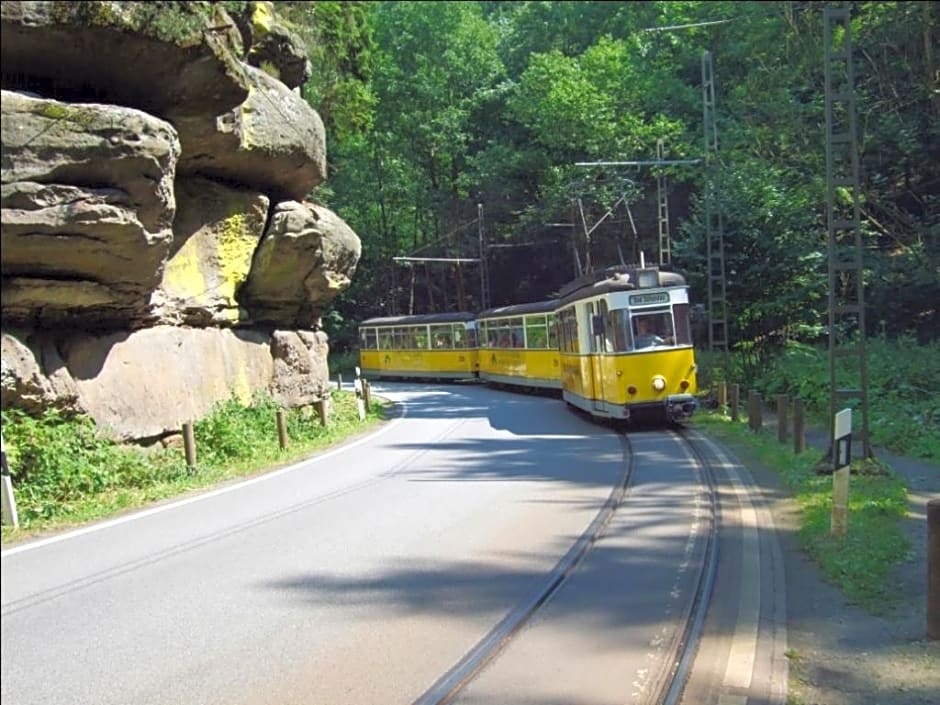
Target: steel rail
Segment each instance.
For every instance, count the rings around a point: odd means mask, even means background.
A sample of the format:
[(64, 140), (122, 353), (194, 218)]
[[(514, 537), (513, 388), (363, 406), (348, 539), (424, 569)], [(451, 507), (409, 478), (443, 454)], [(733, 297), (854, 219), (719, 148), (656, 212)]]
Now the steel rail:
[[(494, 660), (538, 611), (562, 586), (604, 532), (614, 514), (629, 494), (635, 463), (628, 436), (621, 432), (620, 437), (627, 460), (620, 480), (592, 522), (553, 569), (539, 588), (495, 626), (457, 663), (415, 701), (413, 705), (445, 705), (453, 701), (460, 693), (488, 664)], [(683, 613), (680, 630), (663, 661), (664, 667), (647, 701), (650, 705), (677, 705), (690, 671), (712, 595), (718, 563), (718, 510), (715, 480), (711, 466), (702, 450), (681, 430), (676, 434), (699, 467), (708, 499), (707, 520), (710, 526), (705, 538), (705, 557), (700, 563), (694, 581), (694, 592)]]
[(634, 458), (626, 434), (619, 435), (626, 462), (619, 482), (612, 490), (607, 500), (591, 523), (551, 571), (543, 585), (505, 617), (458, 662), (415, 701), (413, 705), (444, 705), (452, 701), (469, 682), (489, 663), (494, 659), (531, 618), (560, 588), (604, 532), (615, 512), (629, 492), (634, 466)]

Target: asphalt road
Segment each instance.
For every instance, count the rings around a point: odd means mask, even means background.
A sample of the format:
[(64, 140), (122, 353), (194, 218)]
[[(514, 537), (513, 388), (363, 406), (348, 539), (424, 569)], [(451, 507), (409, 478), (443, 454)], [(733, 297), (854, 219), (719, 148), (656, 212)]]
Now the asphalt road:
[[(505, 393), (478, 386), (396, 384), (383, 392), (403, 404), (407, 413), (371, 435), (306, 462), (245, 482), (2, 553), (2, 700), (5, 705), (51, 703), (139, 704), (412, 703), (540, 585), (562, 556), (593, 521), (622, 477), (625, 462), (623, 441), (610, 430), (573, 414), (558, 400)], [(660, 442), (640, 437), (635, 450), (646, 458), (639, 466), (632, 513), (620, 513), (574, 577), (518, 639), (467, 689), (463, 702), (518, 702), (554, 691), (563, 703), (572, 687), (583, 702), (595, 702), (589, 685), (608, 673), (630, 698), (645, 690), (687, 591), (688, 556), (695, 553), (699, 492), (686, 458), (661, 458)], [(534, 676), (526, 690), (510, 692), (527, 668)], [(569, 674), (588, 667), (576, 685)]]

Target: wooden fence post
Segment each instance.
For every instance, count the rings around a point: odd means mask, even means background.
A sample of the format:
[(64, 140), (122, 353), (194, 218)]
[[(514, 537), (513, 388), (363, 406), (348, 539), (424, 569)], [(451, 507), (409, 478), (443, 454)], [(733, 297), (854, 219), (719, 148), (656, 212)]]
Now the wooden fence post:
[(762, 427), (761, 408), (761, 396), (758, 391), (752, 389), (749, 393), (749, 427), (754, 432), (760, 431)]
[(196, 465), (196, 448), (193, 424), (192, 422), (183, 423), (183, 431), (184, 449), (187, 466), (191, 469), (194, 469)]
[(276, 413), (276, 419), (279, 443), (280, 450), (286, 449), (288, 442), (287, 429), (286, 427), (285, 412), (279, 408)]
[(787, 416), (788, 408), (788, 396), (785, 394), (779, 394), (776, 399), (776, 409), (778, 428), (778, 442), (785, 443), (788, 437), (788, 420)]
[(740, 390), (738, 384), (730, 384), (730, 413), (732, 422), (737, 422), (739, 418), (739, 400)]
[(717, 397), (718, 407), (720, 411), (724, 412), (726, 408), (728, 399), (727, 388), (727, 383), (723, 381), (718, 382)]
[(802, 399), (794, 399), (794, 453), (798, 454), (803, 452), (805, 448), (805, 430), (804, 407), (804, 403)]
[(317, 401), (315, 405), (317, 409), (320, 421), (320, 425), (324, 427), (327, 426), (328, 420), (328, 412), (327, 401), (325, 398)]

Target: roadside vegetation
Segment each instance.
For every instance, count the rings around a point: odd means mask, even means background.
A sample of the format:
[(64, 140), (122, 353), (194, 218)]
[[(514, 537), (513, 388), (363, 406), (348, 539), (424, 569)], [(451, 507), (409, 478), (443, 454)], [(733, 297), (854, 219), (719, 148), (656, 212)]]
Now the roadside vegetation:
[[(760, 376), (739, 382), (742, 392), (738, 423), (731, 420), (727, 408), (707, 410), (696, 418), (695, 424), (730, 445), (753, 455), (762, 465), (775, 470), (800, 507), (799, 544), (830, 581), (839, 586), (848, 599), (874, 615), (890, 611), (897, 600), (896, 567), (907, 560), (911, 547), (900, 526), (907, 510), (907, 489), (902, 479), (879, 460), (857, 460), (852, 462), (846, 538), (831, 537), (832, 475), (819, 473), (821, 452), (810, 448), (798, 455), (777, 440), (776, 432), (766, 428), (754, 434), (748, 427), (745, 389), (757, 389), (765, 400), (779, 393), (804, 400), (807, 424), (825, 429), (828, 410), (828, 371), (826, 351), (800, 345), (788, 348)], [(906, 339), (895, 341), (877, 339), (867, 346), (870, 372), (869, 391), (873, 444), (901, 455), (923, 458), (940, 466), (940, 350), (937, 345), (918, 346)], [(731, 356), (729, 382), (739, 379), (740, 361)], [(723, 374), (708, 369), (709, 355), (699, 356), (705, 363), (704, 378), (713, 380)]]
[(172, 444), (148, 448), (116, 443), (101, 436), (90, 417), (65, 418), (52, 408), (36, 419), (14, 409), (2, 412), (3, 433), (16, 498), (20, 528), (4, 526), (2, 536), (5, 543), (107, 517), (156, 502), (293, 463), (370, 428), (384, 418), (384, 407), (374, 400), (364, 421), (360, 421), (353, 392), (331, 390), (332, 407), (326, 427), (321, 425), (317, 411), (311, 407), (285, 410), (288, 446), (281, 451), (276, 426), (277, 405), (270, 397), (258, 396), (247, 406), (234, 398), (217, 404), (207, 416), (194, 424), (197, 463), (192, 468), (187, 465), (182, 440), (177, 436)]
[[(870, 428), (873, 444), (901, 455), (924, 459), (940, 465), (940, 341), (922, 344), (909, 337), (894, 339), (875, 337), (866, 341), (869, 384)], [(807, 424), (823, 428), (828, 427), (829, 399), (828, 349), (793, 341), (763, 363), (753, 366), (744, 355), (730, 354), (726, 363), (716, 354), (697, 350), (700, 389), (714, 397), (719, 380), (739, 384), (742, 409), (746, 410), (748, 389), (759, 391), (767, 404), (778, 393), (803, 400)]]

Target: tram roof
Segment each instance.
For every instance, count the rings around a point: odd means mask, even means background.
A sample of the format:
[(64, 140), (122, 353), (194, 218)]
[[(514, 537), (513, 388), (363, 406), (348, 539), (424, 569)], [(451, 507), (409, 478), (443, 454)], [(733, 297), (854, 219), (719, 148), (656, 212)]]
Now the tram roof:
[[(684, 286), (687, 280), (680, 273), (659, 267), (641, 267), (634, 265), (619, 265), (587, 274), (573, 281), (560, 290), (558, 303), (559, 307), (581, 299), (610, 292), (642, 289)], [(640, 282), (653, 272), (657, 283), (650, 285)]]
[(554, 312), (557, 307), (559, 302), (554, 299), (543, 301), (512, 305), (488, 309), (478, 314), (477, 318), (480, 319), (542, 313), (549, 313)]
[(475, 320), (476, 316), (474, 313), (466, 312), (450, 312), (445, 313), (407, 315), (387, 317), (378, 317), (365, 320), (359, 323), (360, 327), (365, 326), (416, 325), (440, 323), (468, 322)]

